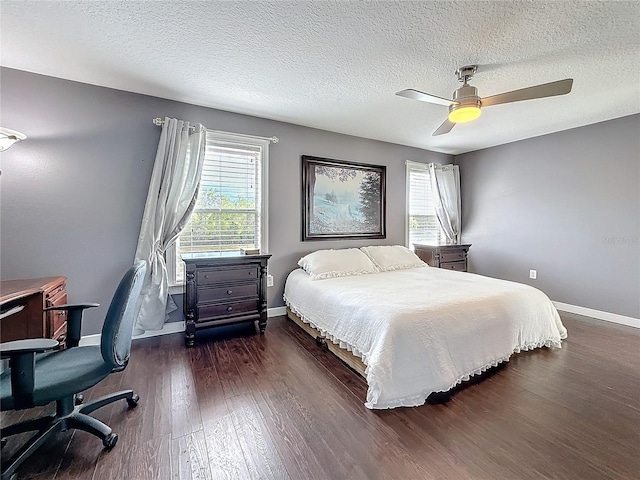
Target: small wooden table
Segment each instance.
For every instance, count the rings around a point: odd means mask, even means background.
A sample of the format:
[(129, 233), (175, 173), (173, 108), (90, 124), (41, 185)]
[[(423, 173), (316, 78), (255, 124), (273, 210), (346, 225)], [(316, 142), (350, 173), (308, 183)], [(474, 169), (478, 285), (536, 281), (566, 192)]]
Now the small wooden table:
[(63, 342), (66, 335), (66, 311), (55, 311), (45, 312), (43, 308), (67, 304), (66, 277), (54, 277), (14, 280), (8, 280), (0, 282), (0, 341), (5, 342), (30, 338), (51, 338)]
[(266, 281), (268, 261), (271, 255), (265, 254), (252, 255), (221, 254), (208, 257), (186, 255), (182, 257), (186, 265), (185, 274), (185, 294), (184, 305), (186, 322), (185, 343), (188, 348), (195, 344), (195, 335), (197, 330), (242, 322), (257, 321), (260, 333), (264, 333), (267, 322), (267, 286)]
[(452, 245), (432, 245), (414, 244), (415, 252), (418, 257), (431, 266), (440, 268), (467, 272), (467, 263), (468, 251), (472, 244)]

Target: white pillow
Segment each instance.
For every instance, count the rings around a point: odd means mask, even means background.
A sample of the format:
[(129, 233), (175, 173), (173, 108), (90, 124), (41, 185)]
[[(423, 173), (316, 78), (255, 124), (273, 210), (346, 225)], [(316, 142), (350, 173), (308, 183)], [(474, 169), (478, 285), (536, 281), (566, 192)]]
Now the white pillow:
[(310, 276), (312, 280), (316, 280), (323, 279), (363, 274), (376, 273), (376, 268), (368, 256), (356, 248), (348, 248), (350, 249), (328, 250), (319, 250), (311, 253), (301, 258), (298, 263)]
[(372, 261), (379, 271), (389, 271), (429, 266), (419, 258), (416, 254), (406, 247), (399, 245), (392, 246), (374, 246), (362, 247), (361, 249)]

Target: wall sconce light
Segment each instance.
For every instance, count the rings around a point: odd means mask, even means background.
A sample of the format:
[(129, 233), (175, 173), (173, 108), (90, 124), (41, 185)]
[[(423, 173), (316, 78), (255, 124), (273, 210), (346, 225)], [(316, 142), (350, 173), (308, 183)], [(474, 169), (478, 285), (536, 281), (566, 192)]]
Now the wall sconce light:
[(27, 136), (19, 132), (15, 131), (2, 127), (0, 127), (0, 152), (8, 149), (14, 144), (27, 138)]

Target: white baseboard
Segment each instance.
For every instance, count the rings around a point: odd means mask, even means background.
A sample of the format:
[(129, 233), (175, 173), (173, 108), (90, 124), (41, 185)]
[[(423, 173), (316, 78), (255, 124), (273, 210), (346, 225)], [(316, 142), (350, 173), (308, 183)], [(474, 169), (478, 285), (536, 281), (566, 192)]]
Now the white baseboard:
[(280, 306), (282, 307), (278, 307), (270, 308), (268, 310), (268, 317), (273, 317), (282, 315), (286, 315), (286, 306)]
[[(151, 331), (147, 331), (144, 333), (133, 337), (133, 340), (164, 335), (182, 332), (185, 330), (185, 321), (180, 321), (178, 322), (173, 322), (165, 323), (161, 330)], [(93, 345), (100, 345), (100, 334), (83, 336), (80, 341), (80, 346)]]
[[(561, 311), (577, 314), (632, 327), (640, 328), (640, 319), (597, 310), (553, 301), (554, 306)], [(185, 328), (185, 321), (165, 323), (161, 330), (153, 331), (148, 331), (140, 335), (133, 337), (133, 340), (170, 334), (184, 332)], [(83, 336), (80, 341), (80, 345), (100, 345), (100, 334), (95, 334)], [(273, 317), (282, 315), (286, 315), (286, 306), (268, 308), (268, 317)]]
[[(161, 330), (152, 331), (148, 331), (140, 335), (133, 337), (133, 340), (170, 334), (184, 332), (185, 330), (185, 321), (175, 322), (165, 323)], [(80, 345), (84, 346), (89, 345), (100, 345), (100, 334), (91, 335), (83, 336), (80, 341)], [(282, 315), (286, 315), (286, 306), (270, 308), (267, 311), (268, 318)]]
[(92, 334), (94, 335), (90, 335), (82, 336), (79, 343), (80, 346), (85, 346), (100, 345), (100, 339), (101, 335), (99, 334)]
[(597, 310), (553, 301), (553, 303), (558, 310), (566, 312), (590, 317), (614, 323), (637, 328), (640, 328), (640, 319)]

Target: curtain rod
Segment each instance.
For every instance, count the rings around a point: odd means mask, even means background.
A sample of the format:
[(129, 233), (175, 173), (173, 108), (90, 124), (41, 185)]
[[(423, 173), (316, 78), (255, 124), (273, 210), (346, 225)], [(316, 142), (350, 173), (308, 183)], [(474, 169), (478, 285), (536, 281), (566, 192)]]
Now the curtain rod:
[[(209, 129), (205, 128), (206, 131), (209, 132), (230, 135), (256, 139), (265, 140), (269, 141), (273, 143), (279, 143), (279, 138), (274, 136), (272, 137), (263, 137), (251, 135), (235, 133)], [(158, 126), (162, 126), (164, 124), (164, 120), (159, 117), (153, 118), (153, 123)], [(195, 130), (195, 126), (191, 126), (188, 128)]]

